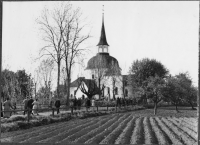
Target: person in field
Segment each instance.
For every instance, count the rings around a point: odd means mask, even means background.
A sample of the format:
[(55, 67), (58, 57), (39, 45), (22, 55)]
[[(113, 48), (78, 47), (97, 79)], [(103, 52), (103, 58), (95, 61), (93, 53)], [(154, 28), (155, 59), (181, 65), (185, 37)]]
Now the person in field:
[(3, 117), (3, 113), (2, 110), (3, 112), (2, 102), (1, 103), (1, 117)]
[(11, 112), (11, 108), (13, 108), (9, 99), (8, 97), (4, 103), (3, 102), (4, 110), (4, 111), (8, 111), (9, 112), (4, 112), (3, 118), (4, 117), (5, 118), (9, 118), (11, 113), (10, 110)]
[(36, 115), (34, 114), (40, 115), (38, 114), (39, 104), (38, 99), (34, 99), (36, 100), (32, 103), (33, 107), (33, 114)]
[[(16, 102), (14, 100), (12, 107), (13, 105), (13, 114), (17, 114), (17, 112), (15, 111), (17, 108)], [(11, 113), (12, 113), (12, 112), (11, 111)]]
[(78, 110), (82, 109), (81, 108), (81, 99), (80, 97), (77, 101)]
[(24, 113), (23, 114), (25, 115), (27, 111), (28, 108), (27, 103), (28, 105), (28, 100), (29, 100), (27, 96), (23, 101), (24, 107)]
[(92, 107), (95, 107), (95, 101), (96, 100), (92, 99)]
[(74, 101), (73, 99), (74, 104), (74, 108), (76, 111), (77, 105), (77, 100), (75, 95), (74, 97)]
[(57, 114), (61, 113), (60, 112), (59, 109), (61, 105), (60, 100), (58, 98), (55, 103), (55, 106), (57, 110)]
[(28, 100), (27, 104), (27, 108), (28, 108), (30, 112), (28, 113), (33, 114), (32, 110), (33, 106), (34, 99), (33, 101), (32, 97)]

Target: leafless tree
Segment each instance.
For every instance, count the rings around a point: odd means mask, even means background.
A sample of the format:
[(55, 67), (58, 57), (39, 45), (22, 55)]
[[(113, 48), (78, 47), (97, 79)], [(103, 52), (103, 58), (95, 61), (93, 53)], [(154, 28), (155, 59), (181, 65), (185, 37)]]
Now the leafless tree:
[(54, 61), (51, 59), (50, 58), (42, 60), (38, 68), (39, 77), (40, 79), (43, 83), (40, 83), (43, 85), (44, 84), (45, 87), (48, 88), (50, 84), (48, 84), (52, 82), (52, 75), (54, 67)]
[(49, 9), (44, 9), (44, 10), (40, 19), (37, 21), (40, 26), (40, 29), (42, 33), (44, 42), (46, 42), (46, 44), (40, 51), (40, 57), (46, 56), (50, 56), (54, 61), (57, 65), (57, 95), (59, 96), (60, 75), (60, 73), (61, 61), (63, 57), (63, 48), (64, 44), (63, 41), (63, 37), (65, 29), (65, 25), (64, 24), (67, 18), (67, 14), (69, 10), (69, 6), (67, 5), (66, 5), (59, 8), (56, 8), (52, 11), (47, 10)]
[(74, 9), (70, 3), (64, 4), (64, 3), (59, 7), (54, 9), (51, 13), (47, 10), (45, 10), (41, 21), (37, 22), (42, 26), (41, 29), (44, 33), (44, 40), (48, 44), (40, 50), (45, 53), (41, 55), (50, 55), (57, 64), (57, 69), (58, 74), (57, 83), (57, 95), (59, 96), (60, 91), (59, 91), (61, 67), (61, 63), (62, 59), (64, 59), (67, 79), (67, 103), (69, 103), (70, 88), (71, 78), (71, 74), (72, 68), (75, 63), (79, 63), (82, 55), (85, 49), (80, 49), (80, 44), (81, 44), (90, 37), (89, 33), (85, 35), (83, 33), (86, 25), (82, 25), (84, 21), (81, 18), (82, 15), (79, 8), (75, 9)]
[(99, 94), (100, 90), (101, 91), (98, 87), (95, 81), (96, 80), (87, 79), (83, 78), (79, 78), (78, 81), (78, 86), (76, 92), (79, 88), (81, 91), (81, 92), (85, 94), (90, 99), (95, 95)]
[(65, 65), (66, 78), (67, 78), (66, 82), (67, 88), (67, 103), (69, 103), (70, 90), (71, 76), (73, 66), (77, 63), (80, 65), (83, 59), (83, 55), (86, 49), (81, 47), (81, 44), (89, 38), (90, 38), (90, 34), (88, 33), (84, 34), (85, 32), (84, 32), (86, 25), (84, 24), (84, 20), (82, 19), (82, 15), (80, 9), (81, 8), (73, 9), (71, 5), (67, 5), (68, 11), (65, 18), (64, 31), (63, 36), (62, 34), (63, 47), (64, 49), (63, 50)]

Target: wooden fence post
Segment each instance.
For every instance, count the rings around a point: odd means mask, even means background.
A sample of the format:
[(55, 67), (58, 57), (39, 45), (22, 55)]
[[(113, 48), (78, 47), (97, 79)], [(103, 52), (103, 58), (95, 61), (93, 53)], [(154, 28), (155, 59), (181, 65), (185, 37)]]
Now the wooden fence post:
[(73, 107), (71, 107), (71, 115), (73, 115)]
[(52, 108), (52, 115), (54, 118), (54, 108)]
[(27, 117), (28, 123), (30, 120), (30, 108), (28, 108)]

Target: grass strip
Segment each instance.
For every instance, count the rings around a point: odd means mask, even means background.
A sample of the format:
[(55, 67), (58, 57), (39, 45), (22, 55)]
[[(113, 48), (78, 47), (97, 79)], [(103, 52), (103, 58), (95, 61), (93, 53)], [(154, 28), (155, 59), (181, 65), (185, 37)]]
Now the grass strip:
[(129, 121), (131, 120), (132, 116), (131, 114), (129, 117), (128, 117), (120, 123), (118, 127), (113, 130), (107, 137), (102, 140), (99, 144), (114, 144), (115, 142), (115, 141), (120, 134), (126, 126)]
[(74, 130), (72, 131), (76, 130), (80, 130), (80, 128), (85, 127), (91, 124), (96, 121), (98, 120), (89, 120), (91, 121), (81, 124), (80, 123), (77, 127), (77, 124), (69, 125), (65, 126), (63, 125), (62, 127), (58, 128), (55, 129), (50, 131), (50, 132), (43, 131), (45, 132), (43, 132), (39, 135), (32, 137), (21, 142), (19, 143), (33, 143), (37, 142), (41, 140), (47, 139), (59, 134), (65, 132), (67, 129), (67, 131)]
[(180, 128), (185, 132), (191, 137), (195, 140), (197, 141), (198, 134), (194, 131), (186, 126), (184, 125), (187, 123), (183, 124), (185, 123), (180, 123), (180, 121), (177, 121), (175, 117), (171, 118), (166, 118), (169, 120), (174, 124), (177, 126), (179, 126), (179, 128)]
[(85, 142), (87, 144), (99, 144), (111, 131), (112, 133), (112, 129), (113, 131), (115, 127), (116, 128), (121, 121), (122, 123), (122, 119), (123, 120), (129, 116), (131, 114), (125, 114), (122, 116), (117, 120), (109, 127), (92, 138)]
[(170, 139), (171, 140), (171, 144), (181, 145), (184, 144), (180, 139), (178, 135), (174, 132), (172, 132), (174, 131), (170, 128), (157, 117), (155, 119), (159, 125), (168, 136)]
[(165, 118), (162, 118), (162, 119), (168, 127), (172, 129), (178, 136), (179, 134), (180, 140), (181, 140), (185, 143), (183, 144), (191, 145), (195, 143), (196, 143), (196, 141), (190, 137), (190, 136), (177, 126), (170, 121)]
[(133, 131), (130, 142), (130, 144), (143, 144), (144, 142), (144, 136), (143, 132), (144, 134), (143, 120), (144, 118), (143, 117), (139, 117), (136, 121), (136, 126)]
[(164, 133), (160, 128), (156, 122), (153, 117), (150, 117), (150, 121), (152, 128), (156, 135), (158, 142), (158, 144), (163, 145), (170, 144), (169, 138), (165, 135), (167, 134), (164, 134)]
[[(56, 141), (56, 143), (65, 143), (65, 144), (73, 142), (76, 138), (80, 138), (79, 137), (93, 129), (97, 128), (98, 126), (102, 126), (101, 125), (106, 123), (106, 122), (110, 119), (106, 118), (102, 120), (101, 120), (98, 122), (94, 121), (96, 122), (93, 122), (93, 124), (89, 125), (84, 128), (82, 128), (77, 132), (68, 132), (70, 133), (69, 136), (68, 136), (61, 140), (61, 139)], [(63, 135), (64, 133), (66, 137), (66, 135), (64, 132)]]
[(136, 117), (132, 115), (132, 119), (129, 121), (127, 125), (117, 139), (116, 138), (115, 144), (130, 144), (131, 135), (133, 130), (135, 126), (135, 120), (139, 117)]
[(158, 142), (154, 132), (152, 131), (152, 127), (150, 123), (149, 117), (144, 117), (143, 123), (144, 129), (145, 143), (146, 144), (158, 144)]
[(98, 134), (103, 131), (111, 125), (122, 116), (118, 115), (116, 116), (113, 118), (114, 117), (110, 117), (110, 121), (109, 119), (108, 122), (103, 125), (99, 125), (99, 127), (93, 130), (92, 130), (86, 134), (81, 136), (82, 137), (80, 137), (73, 141), (73, 143), (83, 143), (90, 139)]

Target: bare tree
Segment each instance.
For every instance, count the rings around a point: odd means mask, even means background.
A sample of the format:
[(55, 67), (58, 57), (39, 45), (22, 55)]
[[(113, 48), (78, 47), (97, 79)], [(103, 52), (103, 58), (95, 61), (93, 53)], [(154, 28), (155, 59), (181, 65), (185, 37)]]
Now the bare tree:
[(90, 99), (95, 95), (100, 94), (98, 93), (102, 90), (99, 90), (98, 86), (96, 84), (95, 80), (92, 80), (83, 78), (79, 78), (78, 81), (78, 86), (76, 92), (79, 88), (81, 91), (81, 92), (85, 94)]
[(38, 71), (40, 80), (44, 83), (40, 83), (43, 84), (44, 84), (45, 87), (48, 88), (50, 84), (48, 84), (52, 82), (52, 75), (54, 67), (54, 61), (51, 59), (50, 58), (46, 59), (42, 60), (42, 61), (39, 66)]
[(67, 18), (67, 16), (69, 9), (69, 5), (62, 5), (61, 7), (57, 8), (56, 8), (52, 11), (50, 11), (47, 9), (44, 10), (40, 20), (38, 20), (38, 24), (40, 25), (40, 29), (43, 35), (43, 39), (46, 44), (40, 51), (40, 57), (47, 56), (49, 56), (56, 62), (57, 66), (57, 95), (59, 96), (60, 75), (60, 73), (61, 61), (63, 57), (63, 45), (64, 45), (63, 41), (63, 37), (65, 30), (65, 25), (64, 25)]
[[(40, 90), (42, 89), (44, 93), (44, 95), (42, 99), (48, 99), (50, 97), (52, 84), (52, 75), (54, 67), (54, 60), (50, 59), (52, 58), (48, 58), (43, 60), (42, 60), (39, 66), (38, 65), (38, 70), (36, 70), (37, 76), (37, 80), (35, 80), (35, 86), (36, 88), (36, 83), (39, 82), (40, 84)], [(35, 91), (36, 93), (36, 90)]]
[(83, 55), (86, 49), (81, 47), (80, 45), (86, 40), (91, 37), (90, 36), (89, 33), (83, 34), (85, 26), (87, 26), (83, 24), (84, 22), (85, 21), (81, 19), (82, 15), (80, 11), (80, 8), (74, 9), (73, 9), (71, 5), (67, 5), (68, 10), (66, 15), (64, 19), (65, 19), (64, 28), (64, 35), (62, 35), (62, 39), (64, 47), (63, 51), (64, 57), (66, 74), (67, 82), (67, 106), (69, 102), (70, 91), (71, 75), (73, 66), (77, 63), (80, 64), (83, 62)]

